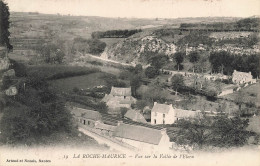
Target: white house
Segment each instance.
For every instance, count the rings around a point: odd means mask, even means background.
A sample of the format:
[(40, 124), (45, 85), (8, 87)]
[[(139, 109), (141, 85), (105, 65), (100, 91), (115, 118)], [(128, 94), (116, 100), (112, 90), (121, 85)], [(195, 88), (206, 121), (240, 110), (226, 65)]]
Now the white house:
[(128, 144), (142, 151), (146, 150), (153, 151), (167, 150), (168, 149), (172, 146), (172, 144), (169, 137), (166, 132), (166, 129), (160, 129), (162, 130), (142, 126), (136, 125), (125, 124), (121, 122), (119, 122), (117, 127), (114, 132), (113, 136), (118, 140)]
[(241, 72), (234, 70), (232, 77), (233, 84), (234, 83), (238, 84), (249, 83), (255, 83), (256, 81), (256, 79), (253, 79), (253, 75), (252, 77), (251, 72)]
[(185, 110), (174, 108), (173, 107), (171, 103), (170, 105), (164, 104), (160, 104), (156, 102), (154, 102), (154, 105), (151, 111), (151, 124), (172, 124), (176, 122), (177, 120), (185, 118), (194, 118), (200, 115), (200, 111)]

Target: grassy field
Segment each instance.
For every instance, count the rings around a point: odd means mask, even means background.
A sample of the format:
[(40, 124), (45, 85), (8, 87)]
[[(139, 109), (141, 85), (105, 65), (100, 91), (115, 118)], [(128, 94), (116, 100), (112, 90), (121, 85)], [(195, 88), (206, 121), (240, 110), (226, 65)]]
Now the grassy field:
[(82, 75), (86, 75), (92, 73), (94, 73), (100, 71), (96, 68), (92, 68), (76, 66), (57, 65), (37, 65), (35, 66), (28, 66), (27, 69), (27, 75), (29, 76), (33, 76), (38, 75), (44, 78), (51, 79), (58, 79), (62, 78), (71, 77)]
[(246, 103), (252, 102), (256, 104), (256, 106), (260, 106), (260, 94), (259, 96), (260, 90), (260, 84), (258, 81), (258, 83), (251, 85), (247, 86), (249, 87), (242, 88), (240, 91), (242, 92), (235, 92), (231, 94), (223, 96), (223, 98), (234, 101), (238, 96), (239, 95), (243, 95), (240, 97), (244, 99), (242, 100)]
[(93, 88), (95, 86), (102, 85), (106, 85), (106, 81), (103, 79), (101, 78), (107, 73), (99, 72), (98, 73), (94, 73), (87, 75), (72, 77), (68, 78), (60, 79), (49, 81), (51, 87), (61, 92), (68, 92), (72, 91), (74, 87), (81, 89)]

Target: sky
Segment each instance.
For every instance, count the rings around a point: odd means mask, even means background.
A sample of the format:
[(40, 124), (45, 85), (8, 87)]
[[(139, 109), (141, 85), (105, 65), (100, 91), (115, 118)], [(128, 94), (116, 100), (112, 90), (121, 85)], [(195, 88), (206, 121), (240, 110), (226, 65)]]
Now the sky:
[(249, 17), (255, 15), (260, 15), (260, 0), (5, 0), (8, 4), (10, 11), (23, 12), (35, 12), (51, 14), (63, 14), (91, 16), (111, 17), (148, 18), (170, 18), (193, 17), (213, 17), (217, 16), (238, 17)]

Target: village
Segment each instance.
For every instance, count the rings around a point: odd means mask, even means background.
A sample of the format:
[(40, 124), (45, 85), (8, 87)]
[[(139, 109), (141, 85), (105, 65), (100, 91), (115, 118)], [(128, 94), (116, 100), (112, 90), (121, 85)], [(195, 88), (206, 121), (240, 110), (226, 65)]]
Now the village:
[[(107, 104), (109, 109), (108, 114), (102, 114), (96, 111), (75, 107), (69, 107), (77, 124), (79, 125), (80, 129), (89, 131), (110, 141), (115, 142), (122, 146), (139, 151), (152, 150), (153, 153), (173, 149), (180, 149), (180, 147), (176, 146), (169, 136), (177, 130), (168, 126), (175, 124), (178, 120), (185, 119), (193, 120), (192, 119), (200, 118), (204, 115), (209, 116), (215, 116), (221, 112), (217, 112), (196, 110), (186, 110), (178, 108), (171, 104), (154, 102), (153, 107), (152, 108), (146, 107), (142, 110), (132, 109), (131, 105), (136, 103), (137, 100), (131, 95), (131, 87), (126, 88), (116, 87), (112, 87), (110, 93), (105, 95), (105, 96), (102, 100)], [(255, 84), (258, 81), (252, 77), (251, 73), (249, 73), (234, 71), (232, 78), (233, 84), (237, 86), (236, 91), (238, 91), (242, 88)], [(208, 79), (214, 81), (218, 79), (228, 79), (228, 76), (222, 75), (203, 75), (203, 79)], [(194, 73), (168, 71), (171, 75), (180, 74), (184, 76), (191, 77)], [(228, 94), (233, 93), (233, 89), (226, 89), (219, 94), (218, 97), (224, 96)], [(121, 120), (117, 115), (121, 115), (122, 108), (127, 108)], [(227, 116), (233, 116), (232, 114)]]
[(246, 18), (224, 18), (154, 19), (102, 18), (53, 14), (49, 15), (31, 12), (11, 12), (10, 17), (11, 26), (6, 29), (7, 40), (0, 44), (0, 145), (15, 145), (21, 144), (25, 146), (42, 145), (63, 145), (83, 147), (87, 149), (91, 147), (112, 152), (146, 152), (150, 154), (182, 152), (188, 153), (199, 150), (204, 151), (220, 151), (224, 149), (245, 147), (254, 148), (259, 146), (260, 131), (259, 68), (259, 18), (252, 17)]

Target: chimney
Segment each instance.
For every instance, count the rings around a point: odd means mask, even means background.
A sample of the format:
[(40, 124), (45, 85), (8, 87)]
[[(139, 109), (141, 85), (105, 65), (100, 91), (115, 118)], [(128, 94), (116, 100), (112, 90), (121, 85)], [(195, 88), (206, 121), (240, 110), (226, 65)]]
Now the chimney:
[(158, 102), (154, 102), (154, 107), (157, 103)]
[(118, 121), (117, 124), (117, 126), (120, 126), (120, 124), (123, 124), (123, 121)]
[(165, 128), (163, 128), (160, 130), (162, 135), (166, 135), (167, 133), (167, 129)]

